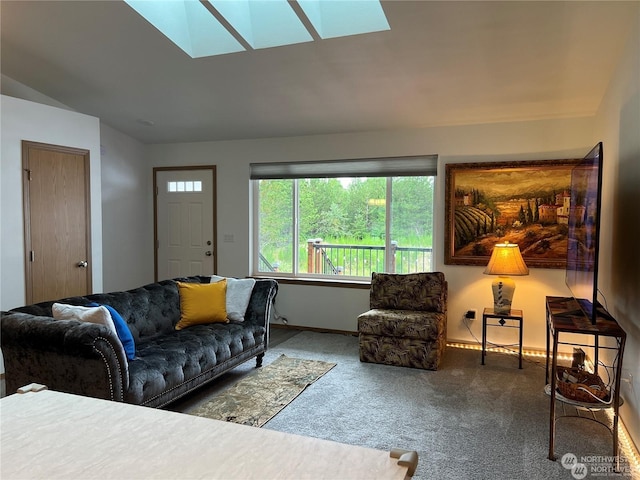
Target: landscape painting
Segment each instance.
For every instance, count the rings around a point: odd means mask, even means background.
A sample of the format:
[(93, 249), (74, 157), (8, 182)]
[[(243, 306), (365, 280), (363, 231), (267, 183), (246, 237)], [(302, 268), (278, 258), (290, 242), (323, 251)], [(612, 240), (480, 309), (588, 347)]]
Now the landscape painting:
[(580, 159), (559, 160), (450, 164), (446, 164), (445, 247), (445, 264), (462, 265), (487, 265), (495, 243), (509, 242), (518, 244), (528, 267), (554, 268), (566, 268), (568, 222), (570, 212), (578, 206), (571, 204), (571, 171)]

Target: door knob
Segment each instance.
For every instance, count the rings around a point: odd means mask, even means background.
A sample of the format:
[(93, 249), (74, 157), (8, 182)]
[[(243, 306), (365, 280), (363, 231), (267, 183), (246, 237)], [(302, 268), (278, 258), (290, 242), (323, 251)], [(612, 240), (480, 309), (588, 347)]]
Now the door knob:
[(212, 251), (206, 251), (205, 254), (207, 256), (212, 256)]
[(79, 263), (78, 261), (77, 267), (82, 268), (87, 268), (88, 266), (88, 262), (86, 261), (80, 261)]

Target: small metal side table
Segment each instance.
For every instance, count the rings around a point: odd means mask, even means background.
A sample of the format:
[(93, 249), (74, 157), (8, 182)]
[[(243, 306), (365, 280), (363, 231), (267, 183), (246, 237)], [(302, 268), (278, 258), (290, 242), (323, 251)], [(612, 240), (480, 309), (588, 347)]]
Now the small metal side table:
[[(522, 369), (522, 356), (523, 334), (523, 311), (513, 309), (508, 313), (496, 313), (493, 308), (485, 308), (483, 312), (482, 327), (482, 360), (481, 364), (485, 365), (486, 347), (486, 334), (487, 326), (491, 326), (511, 328), (519, 328), (519, 368)], [(497, 323), (488, 323), (489, 320), (497, 320)], [(509, 325), (508, 322), (515, 322), (515, 325)]]

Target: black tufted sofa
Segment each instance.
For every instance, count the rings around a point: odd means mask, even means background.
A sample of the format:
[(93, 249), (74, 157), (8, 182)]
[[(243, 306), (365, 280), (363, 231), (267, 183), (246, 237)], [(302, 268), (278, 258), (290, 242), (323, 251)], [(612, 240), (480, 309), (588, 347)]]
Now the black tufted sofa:
[(209, 277), (189, 277), (155, 283), (124, 292), (105, 293), (57, 300), (62, 303), (84, 306), (93, 302), (113, 306), (128, 324), (136, 344), (136, 358), (128, 361), (116, 336), (105, 326), (82, 322), (52, 319), (52, 301), (26, 306), (3, 312), (0, 320), (2, 353), (4, 358), (7, 392), (15, 392), (19, 387), (34, 382), (46, 385), (52, 390), (154, 407), (164, 406), (240, 364), (254, 357), (259, 367), (268, 345), (269, 316), (279, 286), (275, 280), (261, 279), (256, 281), (244, 321), (198, 325), (175, 331), (174, 327), (180, 318), (180, 302), (176, 280), (203, 283), (209, 283)]

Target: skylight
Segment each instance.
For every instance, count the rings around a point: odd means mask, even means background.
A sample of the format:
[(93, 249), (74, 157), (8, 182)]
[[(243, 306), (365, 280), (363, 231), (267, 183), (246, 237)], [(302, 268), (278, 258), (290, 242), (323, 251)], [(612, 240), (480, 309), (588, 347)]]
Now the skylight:
[(296, 0), (322, 39), (380, 31), (389, 30), (390, 28), (380, 2), (376, 0), (372, 1), (352, 0)]
[(253, 49), (265, 48), (312, 41), (313, 38), (286, 0), (208, 0), (213, 6), (236, 30), (247, 42)]
[(199, 0), (182, 0), (178, 1), (168, 0), (157, 1), (139, 0), (125, 0), (125, 2), (179, 47), (193, 58), (243, 51), (244, 47), (237, 41), (207, 9)]
[(190, 56), (196, 58), (238, 52), (247, 49), (259, 49), (313, 41), (315, 33), (309, 31), (306, 25), (310, 24), (321, 39), (332, 38), (386, 30), (390, 28), (379, 0), (297, 0), (297, 9), (286, 0), (209, 0), (206, 5), (198, 0), (125, 0), (126, 3)]

